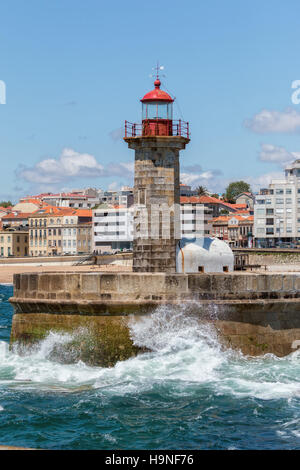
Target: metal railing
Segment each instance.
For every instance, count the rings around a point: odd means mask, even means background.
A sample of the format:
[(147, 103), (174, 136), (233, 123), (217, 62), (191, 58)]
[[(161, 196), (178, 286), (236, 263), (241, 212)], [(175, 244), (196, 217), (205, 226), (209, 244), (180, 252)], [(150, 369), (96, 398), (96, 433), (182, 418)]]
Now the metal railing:
[[(131, 123), (125, 120), (125, 138), (146, 136), (149, 135), (158, 135), (156, 136), (163, 135), (159, 131), (160, 124), (159, 119), (156, 124), (153, 120), (148, 120), (151, 124), (157, 125), (157, 132), (152, 133), (153, 131), (153, 126), (151, 134), (147, 134), (145, 131), (146, 127), (144, 123)], [(190, 138), (189, 123), (182, 120), (171, 120), (172, 125), (169, 128), (167, 136), (180, 136), (188, 139)], [(163, 123), (168, 121), (162, 120)]]

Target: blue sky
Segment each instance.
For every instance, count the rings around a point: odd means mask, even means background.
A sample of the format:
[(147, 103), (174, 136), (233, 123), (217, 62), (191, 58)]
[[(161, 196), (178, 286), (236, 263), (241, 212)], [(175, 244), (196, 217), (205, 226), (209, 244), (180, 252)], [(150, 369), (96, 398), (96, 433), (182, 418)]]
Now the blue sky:
[(182, 180), (193, 185), (204, 184), (213, 191), (222, 191), (228, 181), (245, 178), (255, 187), (264, 186), (272, 175), (280, 174), (285, 164), (299, 156), (300, 106), (292, 103), (292, 82), (300, 78), (299, 55), (299, 23), (300, 5), (297, 0), (243, 0), (153, 1), (107, 2), (96, 0), (5, 0), (1, 5), (0, 54), (0, 79), (7, 84), (6, 105), (0, 105), (1, 179), (0, 198), (17, 198), (22, 195), (40, 191), (70, 189), (87, 186), (107, 188), (132, 183), (133, 154), (119, 136), (124, 120), (139, 121), (141, 116), (140, 98), (154, 86), (149, 75), (158, 58), (165, 67), (163, 83), (176, 97), (185, 120), (190, 122), (192, 141), (181, 155)]

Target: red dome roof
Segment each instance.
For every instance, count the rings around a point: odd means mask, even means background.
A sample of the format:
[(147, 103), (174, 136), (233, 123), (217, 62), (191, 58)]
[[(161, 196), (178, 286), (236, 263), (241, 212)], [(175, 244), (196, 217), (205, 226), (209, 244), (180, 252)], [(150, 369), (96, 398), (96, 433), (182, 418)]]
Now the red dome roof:
[(159, 79), (156, 79), (154, 83), (155, 87), (156, 88), (146, 94), (145, 95), (141, 100), (141, 102), (155, 101), (172, 102), (174, 101), (169, 94), (164, 91), (163, 92), (160, 88), (161, 83)]

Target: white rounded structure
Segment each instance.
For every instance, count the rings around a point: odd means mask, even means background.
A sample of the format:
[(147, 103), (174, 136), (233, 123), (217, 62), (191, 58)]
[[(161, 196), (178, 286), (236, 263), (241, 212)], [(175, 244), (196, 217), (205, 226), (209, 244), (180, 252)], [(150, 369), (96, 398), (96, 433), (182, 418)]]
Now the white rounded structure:
[(184, 238), (179, 242), (177, 247), (176, 262), (176, 271), (179, 273), (196, 273), (200, 272), (209, 273), (232, 272), (234, 269), (234, 256), (230, 247), (223, 241), (216, 238), (206, 237), (190, 239)]

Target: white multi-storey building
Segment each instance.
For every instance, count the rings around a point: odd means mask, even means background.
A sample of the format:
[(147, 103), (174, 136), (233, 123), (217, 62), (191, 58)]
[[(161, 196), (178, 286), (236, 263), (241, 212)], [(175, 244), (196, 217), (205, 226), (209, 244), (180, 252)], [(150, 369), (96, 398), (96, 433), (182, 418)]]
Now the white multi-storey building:
[(82, 194), (72, 193), (60, 193), (58, 194), (49, 194), (42, 197), (42, 201), (49, 204), (54, 206), (61, 207), (81, 209), (89, 209), (100, 203), (99, 197), (86, 195)]
[(188, 204), (181, 204), (181, 238), (197, 238), (209, 236), (210, 232), (211, 232), (212, 210), (203, 204), (195, 204), (192, 203)]
[(297, 243), (300, 239), (300, 160), (297, 160), (291, 165), (285, 168), (285, 177), (281, 179), (272, 180), (267, 189), (262, 189), (256, 197), (256, 202), (254, 206), (254, 234), (256, 246), (261, 247), (272, 247), (286, 244)]
[(105, 251), (109, 251), (117, 249), (131, 249), (133, 240), (133, 207), (128, 208), (120, 206), (116, 208), (112, 208), (104, 204), (93, 211), (93, 241), (94, 251), (98, 253)]

